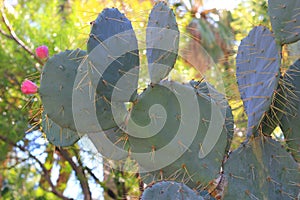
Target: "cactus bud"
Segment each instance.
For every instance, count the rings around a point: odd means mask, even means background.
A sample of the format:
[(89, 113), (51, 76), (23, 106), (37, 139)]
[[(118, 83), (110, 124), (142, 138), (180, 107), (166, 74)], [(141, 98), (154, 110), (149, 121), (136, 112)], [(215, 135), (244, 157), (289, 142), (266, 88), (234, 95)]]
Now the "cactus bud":
[(49, 51), (47, 46), (43, 45), (41, 47), (40, 45), (37, 49), (36, 47), (36, 53), (37, 57), (41, 58), (39, 59), (44, 59), (48, 58), (49, 54)]
[(25, 82), (24, 80), (21, 86), (21, 90), (23, 94), (33, 94), (37, 92), (38, 88), (36, 84), (29, 80), (25, 80)]

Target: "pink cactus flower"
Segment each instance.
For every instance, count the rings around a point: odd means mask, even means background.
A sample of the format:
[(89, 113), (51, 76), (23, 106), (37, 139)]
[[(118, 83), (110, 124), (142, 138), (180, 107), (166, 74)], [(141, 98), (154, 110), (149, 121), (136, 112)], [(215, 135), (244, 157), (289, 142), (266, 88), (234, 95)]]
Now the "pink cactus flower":
[(21, 90), (23, 94), (33, 94), (37, 92), (38, 88), (36, 84), (29, 80), (25, 80), (25, 82), (24, 80), (21, 86)]
[(41, 58), (39, 59), (44, 59), (48, 58), (49, 54), (49, 51), (47, 46), (43, 45), (41, 47), (40, 45), (37, 49), (36, 47), (36, 53), (37, 57)]

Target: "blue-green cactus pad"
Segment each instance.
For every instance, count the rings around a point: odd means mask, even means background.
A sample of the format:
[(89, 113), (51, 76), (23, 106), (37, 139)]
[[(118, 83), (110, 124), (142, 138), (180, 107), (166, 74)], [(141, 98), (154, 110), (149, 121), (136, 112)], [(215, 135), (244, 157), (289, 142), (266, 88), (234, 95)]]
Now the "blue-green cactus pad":
[(286, 142), (288, 146), (288, 150), (290, 151), (297, 162), (300, 162), (300, 60), (297, 60), (292, 66), (291, 65), (285, 74), (284, 77), (285, 84), (287, 88), (286, 93), (287, 102), (286, 104), (285, 113), (281, 121), (281, 128), (284, 134)]
[(72, 95), (74, 84), (75, 79), (77, 74), (77, 70), (79, 66), (82, 62), (86, 56), (86, 52), (78, 49), (76, 50), (68, 50), (55, 55), (48, 60), (45, 65), (42, 72), (41, 77), (41, 83), (39, 91), (42, 101), (44, 107), (44, 111), (50, 119), (63, 128), (68, 128), (74, 131), (76, 130), (73, 118), (72, 105)]
[(269, 110), (264, 117), (260, 125), (261, 130), (264, 135), (271, 135), (277, 126), (279, 126), (281, 118), (283, 117), (285, 110), (284, 112), (286, 105), (286, 94), (287, 92), (286, 87), (284, 83), (283, 77), (281, 77), (279, 81), (279, 83), (274, 95), (273, 96), (272, 102)]
[(48, 141), (52, 144), (56, 146), (67, 147), (65, 146), (70, 146), (77, 142), (80, 138), (80, 134), (74, 131), (67, 128), (63, 128), (54, 122), (44, 114), (43, 113), (42, 119), (42, 123), (43, 131), (45, 134)]
[(137, 93), (139, 69), (139, 54), (136, 36), (130, 21), (116, 8), (105, 8), (93, 23), (89, 39), (87, 44), (88, 56), (85, 65), (81, 65), (80, 75), (87, 80), (92, 87), (97, 90), (97, 94), (104, 97), (110, 101), (126, 102), (135, 100)]
[(117, 127), (116, 127), (109, 130), (103, 132), (95, 133), (91, 133), (87, 134), (88, 137), (94, 145), (100, 154), (105, 158), (110, 160), (119, 161), (128, 157), (128, 151), (124, 149), (126, 149), (128, 145), (127, 142), (127, 135), (121, 130)]
[(299, 196), (299, 192), (300, 174), (298, 165), (287, 151), (279, 143), (268, 137), (258, 137), (249, 140), (249, 143), (245, 144), (230, 154), (229, 158), (225, 164), (224, 168), (225, 176), (228, 182), (227, 188), (225, 188), (225, 193), (224, 200), (241, 199), (246, 200), (261, 199), (284, 200), (297, 199)]
[(143, 200), (193, 200), (204, 200), (202, 197), (183, 183), (179, 183), (174, 181), (161, 181), (147, 187), (143, 193), (140, 199)]
[(300, 1), (298, 0), (290, 0), (286, 1), (278, 0), (268, 0), (268, 11), (270, 18), (273, 30), (275, 33), (276, 38), (279, 40), (280, 44), (287, 44), (295, 42), (299, 40), (300, 38), (300, 16), (299, 12), (300, 8)]
[(254, 133), (255, 133), (264, 115), (269, 109), (272, 99), (273, 94), (277, 87), (280, 75), (279, 71), (281, 58), (272, 32), (263, 26), (257, 26), (252, 29), (247, 37), (242, 40), (237, 52), (236, 63), (237, 66), (236, 73), (238, 85), (241, 97), (244, 103), (245, 110), (248, 116), (248, 123), (247, 136), (249, 137)]
[(127, 130), (129, 135), (129, 141), (131, 148), (131, 155), (140, 164), (140, 171), (145, 182), (149, 183), (156, 180), (176, 180), (180, 181), (185, 180), (187, 185), (194, 188), (200, 185), (205, 185), (210, 181), (218, 176), (226, 150), (226, 148), (229, 142), (227, 138), (228, 134), (225, 124), (225, 115), (222, 111), (223, 107), (218, 104), (204, 93), (196, 92), (194, 88), (189, 84), (185, 85), (175, 82), (164, 81), (153, 86), (149, 86), (141, 95), (131, 111), (131, 117), (128, 122)]
[(179, 44), (179, 31), (174, 12), (171, 10), (165, 2), (158, 2), (153, 8), (149, 16), (147, 29), (146, 32), (146, 39), (148, 66), (150, 77), (152, 83), (157, 83), (166, 77), (174, 66), (176, 61), (178, 52)]
[(226, 99), (225, 95), (217, 91), (212, 85), (207, 82), (203, 81), (201, 82), (192, 80), (190, 83), (199, 94), (205, 94), (220, 106), (222, 112), (225, 117), (225, 126), (227, 130), (227, 137), (228, 143), (226, 148), (226, 152), (230, 152), (229, 151), (233, 137), (234, 127), (234, 123), (233, 118), (232, 111), (227, 99)]

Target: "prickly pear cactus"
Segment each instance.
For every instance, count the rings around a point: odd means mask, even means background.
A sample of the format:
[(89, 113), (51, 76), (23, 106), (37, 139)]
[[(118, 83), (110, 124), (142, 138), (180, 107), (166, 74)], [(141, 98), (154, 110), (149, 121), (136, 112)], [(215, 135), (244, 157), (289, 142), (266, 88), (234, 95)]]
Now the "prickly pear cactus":
[(248, 118), (248, 125), (247, 136), (249, 137), (253, 134), (257, 133), (256, 131), (266, 111), (267, 112), (272, 101), (273, 92), (277, 87), (280, 75), (280, 70), (279, 72), (281, 58), (273, 35), (265, 26), (257, 26), (251, 30), (248, 36), (243, 39), (239, 47), (236, 59), (236, 74), (240, 93)]
[(75, 131), (76, 129), (73, 117), (72, 106), (72, 95), (75, 79), (77, 73), (77, 69), (84, 59), (86, 55), (86, 52), (78, 49), (76, 50), (68, 50), (60, 53), (54, 56), (48, 60), (43, 69), (41, 77), (41, 85), (39, 91), (44, 107), (44, 111), (50, 119), (63, 128), (68, 128)]
[(223, 107), (219, 105), (205, 94), (200, 92), (196, 93), (194, 89), (191, 85), (184, 85), (174, 82), (164, 81), (154, 86), (149, 86), (141, 95), (134, 107), (131, 113), (131, 119), (128, 124), (127, 130), (129, 134), (129, 141), (132, 151), (132, 157), (139, 163), (144, 181), (147, 183), (158, 180), (171, 179), (180, 180), (184, 179), (187, 185), (193, 188), (206, 185), (211, 180), (217, 177), (220, 171), (226, 149), (229, 142), (228, 135), (232, 135), (231, 130), (227, 130), (224, 124), (226, 116), (222, 111)]
[(273, 30), (280, 44), (287, 44), (295, 42), (299, 40), (300, 38), (300, 17), (299, 13), (300, 5), (300, 1), (298, 0), (291, 0), (287, 1), (277, 0), (268, 0), (268, 11), (270, 18)]
[[(44, 108), (43, 129), (49, 141), (58, 146), (68, 146), (74, 144), (83, 134), (87, 134), (102, 155), (109, 159), (118, 160), (133, 158), (138, 164), (141, 177), (148, 186), (140, 199), (213, 199), (212, 194), (220, 192), (215, 196), (218, 200), (226, 189), (224, 199), (297, 199), (299, 195), (299, 184), (300, 176), (298, 164), (294, 161), (299, 161), (299, 126), (300, 60), (291, 66), (283, 77), (280, 75), (281, 45), (299, 40), (299, 28), (298, 1), (283, 2), (275, 0), (269, 0), (269, 11), (277, 40), (272, 32), (264, 26), (256, 26), (241, 43), (236, 58), (238, 86), (248, 118), (247, 140), (236, 150), (228, 155), (233, 134), (233, 118), (231, 109), (225, 95), (221, 94), (209, 83), (192, 81), (187, 85), (165, 80), (177, 60), (179, 41), (179, 31), (173, 11), (163, 2), (158, 2), (151, 11), (146, 32), (147, 57), (151, 83), (141, 94), (137, 94), (137, 86), (139, 70), (139, 54), (136, 36), (130, 21), (115, 8), (105, 9), (92, 24), (92, 28), (87, 47), (87, 52), (79, 50), (67, 51), (57, 54), (48, 60), (42, 73), (40, 93)], [(279, 143), (263, 135), (270, 135), (274, 128), (279, 125), (283, 131), (288, 149), (295, 159)], [(132, 102), (132, 107), (128, 110), (124, 102)], [(198, 189), (199, 195), (189, 188)]]
[(254, 139), (250, 139), (249, 143), (242, 146), (230, 154), (228, 159), (224, 167), (225, 176), (227, 177), (228, 184), (226, 193), (224, 197), (225, 200), (230, 199), (278, 199), (282, 200), (297, 199), (297, 195), (299, 195), (299, 188), (300, 172), (297, 164), (285, 149), (277, 142), (267, 137), (258, 137)]
[(49, 142), (56, 146), (67, 147), (65, 146), (70, 146), (79, 140), (81, 136), (80, 134), (72, 130), (67, 128), (63, 128), (54, 122), (49, 118), (45, 115), (43, 114), (42, 122), (43, 130), (42, 130), (45, 134)]
[(285, 74), (284, 79), (287, 86), (287, 101), (285, 109), (285, 113), (281, 121), (280, 125), (285, 137), (286, 142), (288, 146), (288, 150), (290, 151), (297, 162), (300, 162), (300, 131), (299, 133), (300, 127), (300, 90), (300, 60), (298, 59), (293, 65), (289, 67), (289, 68)]
[(152, 83), (157, 83), (166, 77), (174, 66), (175, 62), (176, 62), (179, 44), (179, 32), (177, 23), (175, 15), (166, 3), (162, 2), (158, 2), (153, 8), (149, 16), (147, 29), (146, 32), (147, 57), (148, 61), (148, 66), (150, 77)]
[(147, 187), (143, 193), (142, 197), (141, 195), (141, 200), (157, 200), (161, 199), (166, 200), (182, 199), (187, 200), (204, 200), (204, 198), (199, 195), (194, 191), (188, 187), (183, 183), (180, 183), (172, 181), (161, 181)]

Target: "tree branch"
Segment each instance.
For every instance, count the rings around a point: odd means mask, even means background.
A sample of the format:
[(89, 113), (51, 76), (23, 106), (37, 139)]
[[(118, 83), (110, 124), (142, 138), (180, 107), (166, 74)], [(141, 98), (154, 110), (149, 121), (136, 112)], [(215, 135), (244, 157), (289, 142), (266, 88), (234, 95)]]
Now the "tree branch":
[(44, 174), (44, 177), (49, 184), (51, 188), (51, 192), (57, 196), (58, 197), (64, 200), (71, 200), (71, 199), (64, 196), (63, 194), (56, 190), (56, 189), (51, 180), (51, 179), (50, 175), (48, 171), (41, 161), (36, 157), (30, 153), (30, 152), (26, 150), (26, 148), (20, 145), (14, 143), (7, 138), (1, 135), (0, 136), (0, 140), (1, 140), (8, 143), (13, 146), (16, 147), (22, 151), (28, 154), (29, 158), (31, 158), (35, 160), (41, 168)]
[(5, 32), (5, 31), (0, 28), (0, 34), (1, 34), (9, 39), (13, 39), (13, 37)]
[[(8, 19), (5, 14), (4, 10), (4, 6), (1, 6), (1, 10), (0, 8), (2, 20), (4, 23), (9, 32), (9, 34), (5, 33), (4, 31), (0, 29), (0, 33), (6, 37), (13, 40), (19, 45), (28, 53), (32, 56), (33, 56), (36, 61), (41, 65), (44, 65), (44, 62), (39, 58), (36, 55), (21, 39), (17, 36), (12, 27)], [(39, 70), (38, 68), (37, 70)]]
[(91, 194), (87, 180), (86, 175), (85, 177), (84, 171), (82, 166), (77, 166), (70, 156), (68, 152), (62, 148), (60, 147), (56, 147), (56, 149), (61, 155), (61, 156), (69, 162), (73, 170), (75, 171), (76, 175), (78, 178), (83, 191), (84, 197), (85, 200), (90, 200), (92, 199)]
[(91, 176), (95, 181), (98, 184), (103, 188), (104, 192), (106, 192), (108, 196), (112, 198), (113, 199), (117, 199), (117, 196), (110, 188), (106, 187), (105, 183), (101, 182), (92, 171), (90, 168), (86, 167), (84, 167), (84, 168)]

